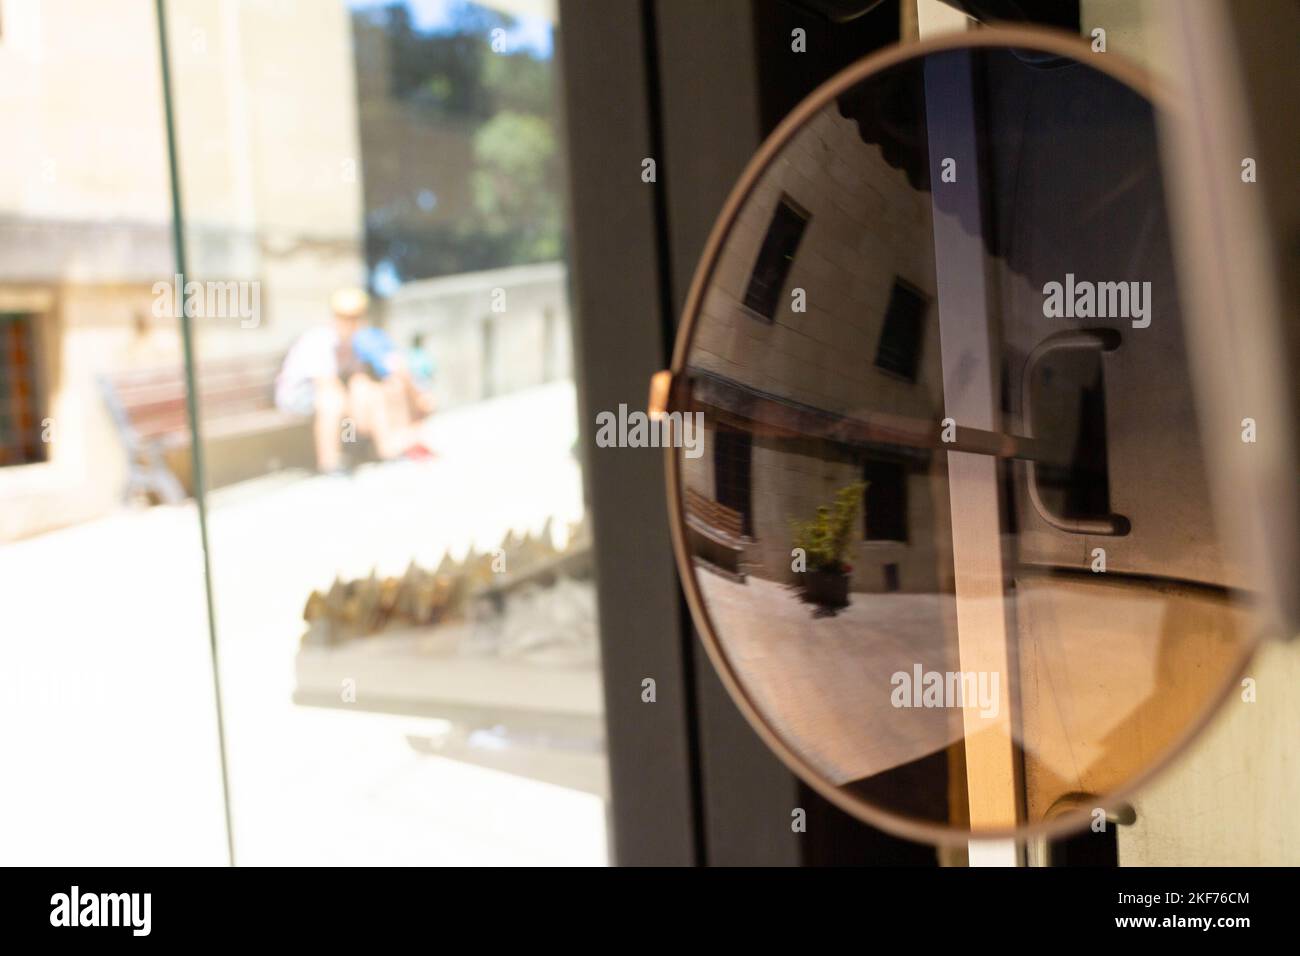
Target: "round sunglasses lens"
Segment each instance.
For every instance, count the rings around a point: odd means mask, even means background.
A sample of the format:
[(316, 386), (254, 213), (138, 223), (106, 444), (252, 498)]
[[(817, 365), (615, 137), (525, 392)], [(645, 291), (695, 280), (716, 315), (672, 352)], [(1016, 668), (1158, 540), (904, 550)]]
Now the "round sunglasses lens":
[(684, 441), (674, 454), (679, 536), (689, 558), (688, 585), (710, 650), (749, 716), (803, 776), (868, 820), (911, 836), (936, 839), (1015, 833), (1065, 818), (1082, 825), (1170, 755), (1232, 688), (1254, 641), (1244, 599), (1252, 585), (1215, 534), (1205, 463), (1225, 441), (1197, 419), (1152, 103), (1131, 86), (1085, 63), (1026, 49), (974, 47), (920, 55), (873, 73), (811, 112), (749, 182), (694, 300), (678, 404)]

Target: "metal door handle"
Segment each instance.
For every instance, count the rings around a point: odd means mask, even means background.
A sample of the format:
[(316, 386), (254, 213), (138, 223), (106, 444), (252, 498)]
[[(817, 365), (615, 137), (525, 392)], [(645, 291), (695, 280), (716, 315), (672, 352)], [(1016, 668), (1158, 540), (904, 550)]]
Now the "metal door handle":
[[(1117, 348), (1121, 341), (1120, 332), (1109, 329), (1066, 330), (1053, 335), (1041, 342), (1031, 353), (1027, 360), (1022, 383), (1022, 412), (1024, 431), (1030, 436), (1034, 435), (1031, 388), (1038, 366), (1047, 355), (1062, 350), (1085, 350), (1090, 349), (1108, 352)], [(1027, 486), (1030, 500), (1038, 514), (1051, 526), (1061, 531), (1073, 534), (1119, 536), (1128, 534), (1132, 523), (1125, 517), (1114, 513), (1101, 517), (1067, 517), (1056, 514), (1044, 503), (1038, 484), (1037, 467), (1034, 461), (1026, 461)]]

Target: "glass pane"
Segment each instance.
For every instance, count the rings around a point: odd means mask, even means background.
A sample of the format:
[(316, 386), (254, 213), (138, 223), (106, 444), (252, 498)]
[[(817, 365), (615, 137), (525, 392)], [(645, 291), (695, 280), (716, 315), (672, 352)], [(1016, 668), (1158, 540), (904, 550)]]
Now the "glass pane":
[(553, 17), (547, 4), (171, 1), (168, 6), (185, 215), (196, 326), (215, 604), (231, 771), (236, 853), (242, 863), (604, 863), (606, 770), (590, 550), (585, 525), (566, 294)]
[[(1198, 419), (1157, 150), (1155, 109), (1141, 93), (1091, 66), (1031, 50), (990, 48), (927, 53), (862, 79), (806, 118), (751, 184), (707, 277), (680, 380), (681, 412), (697, 415), (704, 436), (677, 455), (681, 518), (695, 594), (716, 638), (715, 651), (754, 714), (805, 776), (868, 819), (909, 836), (952, 840), (1086, 821), (1165, 760), (1225, 697), (1253, 646), (1249, 575), (1225, 549), (1215, 528), (1205, 464), (1239, 439)], [(798, 208), (800, 237), (791, 241), (790, 210)]]
[(0, 762), (7, 778), (0, 790), (0, 854), (7, 865), (221, 865), (226, 847), (200, 542), (194, 503), (186, 498), (189, 446), (179, 322), (172, 313), (156, 311), (155, 283), (174, 274), (169, 183), (159, 77), (158, 36), (152, 4), (4, 3), (0, 40), (0, 109), (5, 129), (0, 178), (0, 575), (3, 615), (0, 625)]

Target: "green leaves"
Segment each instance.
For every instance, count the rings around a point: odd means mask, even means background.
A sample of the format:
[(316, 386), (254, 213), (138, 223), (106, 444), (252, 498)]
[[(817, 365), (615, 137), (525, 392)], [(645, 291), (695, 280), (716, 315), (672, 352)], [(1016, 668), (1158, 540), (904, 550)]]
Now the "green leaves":
[(804, 549), (809, 569), (829, 571), (848, 571), (845, 561), (860, 506), (868, 483), (860, 481), (841, 488), (836, 494), (832, 504), (819, 506), (813, 519), (803, 522), (791, 521), (794, 547)]

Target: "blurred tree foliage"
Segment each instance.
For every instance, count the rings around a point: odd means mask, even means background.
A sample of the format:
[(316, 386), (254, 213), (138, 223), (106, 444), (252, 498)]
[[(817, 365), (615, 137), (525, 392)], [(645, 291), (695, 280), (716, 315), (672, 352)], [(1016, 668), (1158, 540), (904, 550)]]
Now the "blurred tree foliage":
[(515, 261), (528, 262), (554, 259), (560, 255), (561, 212), (555, 184), (559, 175), (554, 131), (551, 122), (536, 115), (503, 110), (479, 128), (474, 137), (475, 169), (473, 175), (474, 203), (489, 234), (513, 236), (512, 247)]
[[(365, 186), (367, 259), (372, 274), (381, 266), (402, 281), (554, 259), (563, 255), (562, 186), (554, 105), (554, 60), (526, 49), (491, 50), (494, 29), (511, 36), (519, 24), (511, 17), (466, 1), (452, 5), (446, 23), (432, 32), (417, 28), (404, 1), (353, 11)], [(437, 156), (417, 147), (436, 132)]]

